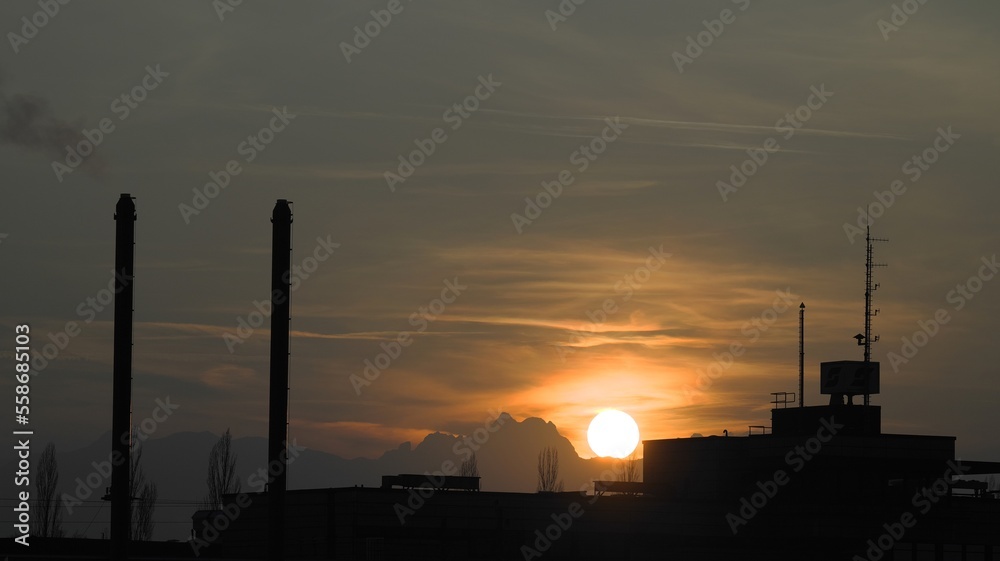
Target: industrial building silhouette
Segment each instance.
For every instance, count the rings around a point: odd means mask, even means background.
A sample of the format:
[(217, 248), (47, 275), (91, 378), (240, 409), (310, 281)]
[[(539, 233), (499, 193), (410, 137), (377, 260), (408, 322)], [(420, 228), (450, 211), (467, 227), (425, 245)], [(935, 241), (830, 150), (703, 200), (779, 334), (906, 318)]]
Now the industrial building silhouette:
[[(287, 558), (318, 559), (828, 559), (957, 559), (1000, 560), (1000, 500), (988, 500), (983, 482), (954, 482), (952, 476), (1000, 473), (1000, 463), (959, 460), (954, 457), (955, 437), (887, 434), (880, 432), (877, 406), (857, 404), (772, 409), (772, 430), (762, 435), (700, 437), (643, 441), (644, 481), (640, 483), (596, 482), (589, 493), (502, 493), (447, 489), (451, 483), (424, 479), (419, 505), (413, 505), (414, 489), (391, 486), (289, 490), (285, 523)], [(247, 505), (210, 546), (226, 556), (249, 559), (264, 546), (268, 495), (251, 493)], [(203, 532), (214, 513), (201, 512), (195, 521), (196, 532)], [(407, 487), (419, 487), (421, 476), (410, 476)]]

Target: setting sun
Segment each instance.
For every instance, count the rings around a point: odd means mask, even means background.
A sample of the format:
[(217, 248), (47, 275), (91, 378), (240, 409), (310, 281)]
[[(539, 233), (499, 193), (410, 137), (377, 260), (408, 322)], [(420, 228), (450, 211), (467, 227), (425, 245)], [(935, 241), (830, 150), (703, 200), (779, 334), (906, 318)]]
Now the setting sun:
[(638, 426), (632, 417), (626, 413), (616, 410), (605, 410), (594, 417), (589, 426), (587, 434), (588, 442), (593, 452), (599, 456), (605, 457), (624, 458), (633, 452), (639, 444), (640, 438)]

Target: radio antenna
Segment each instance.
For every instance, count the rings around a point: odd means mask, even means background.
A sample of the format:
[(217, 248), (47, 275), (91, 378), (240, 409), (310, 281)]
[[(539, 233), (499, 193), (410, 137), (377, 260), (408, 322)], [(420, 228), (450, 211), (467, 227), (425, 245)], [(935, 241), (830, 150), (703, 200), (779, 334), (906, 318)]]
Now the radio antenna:
[[(864, 363), (871, 362), (871, 344), (880, 340), (878, 335), (872, 336), (871, 331), (872, 319), (879, 314), (879, 309), (872, 309), (872, 303), (873, 293), (880, 287), (879, 283), (873, 283), (873, 271), (875, 267), (884, 267), (888, 265), (881, 263), (874, 263), (873, 258), (873, 253), (874, 242), (888, 242), (888, 239), (876, 238), (871, 238), (870, 217), (866, 229), (866, 273), (865, 298), (864, 333), (855, 337), (860, 345), (864, 345)], [(869, 405), (870, 396), (867, 392), (864, 396), (864, 405)]]

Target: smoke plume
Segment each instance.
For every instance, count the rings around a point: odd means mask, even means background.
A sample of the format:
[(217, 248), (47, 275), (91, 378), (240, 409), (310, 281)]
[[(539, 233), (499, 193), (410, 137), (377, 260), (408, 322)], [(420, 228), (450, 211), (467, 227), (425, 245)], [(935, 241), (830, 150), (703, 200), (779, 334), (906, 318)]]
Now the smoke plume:
[[(67, 146), (75, 147), (85, 139), (82, 133), (83, 125), (70, 123), (54, 116), (47, 101), (37, 94), (14, 94), (9, 96), (4, 92), (3, 75), (0, 71), (0, 144), (10, 144), (26, 149), (44, 154), (55, 161), (64, 162), (67, 154)], [(92, 174), (98, 174), (104, 171), (105, 163), (96, 152), (85, 158), (79, 168)]]

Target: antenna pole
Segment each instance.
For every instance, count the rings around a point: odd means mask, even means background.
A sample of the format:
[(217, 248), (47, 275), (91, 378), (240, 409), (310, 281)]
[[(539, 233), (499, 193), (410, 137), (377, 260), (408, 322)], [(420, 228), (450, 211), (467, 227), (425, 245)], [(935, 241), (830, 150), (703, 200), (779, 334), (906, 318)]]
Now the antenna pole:
[(804, 407), (804, 313), (805, 307), (804, 303), (801, 302), (799, 312), (799, 386), (798, 390), (799, 394), (799, 408)]
[[(871, 336), (871, 330), (872, 318), (879, 313), (878, 309), (872, 310), (872, 299), (874, 291), (879, 288), (879, 283), (873, 283), (873, 268), (887, 266), (883, 264), (878, 264), (873, 262), (873, 242), (887, 242), (888, 239), (872, 238), (870, 231), (870, 217), (866, 229), (866, 270), (864, 331), (863, 335), (864, 351), (864, 362), (868, 364), (871, 360), (871, 344), (878, 341), (879, 336)], [(870, 394), (866, 392), (864, 396), (864, 405), (868, 406), (870, 402)]]
[[(870, 224), (866, 232), (866, 270), (864, 330), (864, 362), (870, 362), (871, 342), (871, 311), (873, 267), (872, 256), (873, 258), (873, 247), (870, 232)], [(867, 405), (868, 397), (866, 393), (865, 400)]]

